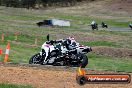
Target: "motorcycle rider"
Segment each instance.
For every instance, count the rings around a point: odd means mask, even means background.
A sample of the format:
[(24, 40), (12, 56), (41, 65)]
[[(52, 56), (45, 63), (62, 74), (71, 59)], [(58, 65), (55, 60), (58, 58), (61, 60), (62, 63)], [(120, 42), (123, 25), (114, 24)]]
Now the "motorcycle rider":
[(93, 20), (91, 23), (91, 25), (93, 25), (97, 23)]
[(108, 28), (108, 27), (106, 23), (102, 22), (102, 24), (101, 22), (102, 28)]
[(30, 64), (40, 64), (47, 65), (45, 64), (49, 65), (47, 64), (54, 65), (58, 65), (58, 64), (62, 66), (62, 65), (65, 66), (81, 66), (79, 67), (84, 68), (86, 67), (88, 63), (88, 59), (86, 55), (88, 52), (92, 51), (91, 47), (84, 46), (79, 45), (79, 43), (75, 41), (76, 40), (72, 37), (69, 37), (69, 38), (57, 40), (51, 40), (47, 41), (43, 44), (41, 49), (42, 51), (40, 53), (36, 54), (30, 58), (29, 63)]
[(98, 24), (93, 20), (91, 23), (92, 30), (97, 29), (98, 31)]
[(132, 24), (130, 22), (129, 26), (132, 30)]
[(65, 45), (68, 50), (72, 50), (76, 48), (77, 44), (74, 38), (73, 37), (69, 37), (69, 38), (63, 40), (62, 43), (64, 47)]
[[(42, 54), (43, 64), (45, 64), (50, 61), (54, 61), (55, 60), (54, 56), (53, 58), (49, 56), (52, 56), (53, 52), (51, 55), (51, 51), (55, 50), (59, 50), (59, 54), (57, 54), (57, 57), (62, 56), (62, 55), (68, 53), (66, 52), (70, 53), (69, 52), (75, 53), (74, 52), (76, 53), (77, 51), (76, 47), (79, 46), (79, 42), (78, 44), (73, 37), (69, 37), (69, 38), (58, 40), (52, 40), (48, 41), (41, 46), (46, 48), (44, 49), (42, 49), (42, 53), (44, 50), (45, 55), (43, 57), (43, 52)], [(88, 64), (85, 62), (89, 62), (85, 60), (86, 61), (81, 61), (83, 62), (79, 65), (83, 68), (86, 68), (84, 67)], [(86, 56), (82, 55), (80, 55), (84, 57)], [(75, 56), (74, 54), (73, 56)]]

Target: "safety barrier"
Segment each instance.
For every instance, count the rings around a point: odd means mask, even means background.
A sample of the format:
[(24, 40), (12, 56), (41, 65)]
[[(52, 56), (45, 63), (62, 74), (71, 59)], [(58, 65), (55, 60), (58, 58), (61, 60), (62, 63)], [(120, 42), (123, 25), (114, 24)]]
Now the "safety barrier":
[(8, 60), (9, 53), (10, 47), (10, 43), (8, 43), (6, 47), (5, 58), (4, 57), (4, 62), (5, 64)]
[(2, 48), (0, 48), (0, 61), (1, 63), (1, 58), (2, 52)]
[(4, 42), (4, 34), (2, 34), (1, 39), (2, 42)]
[(0, 56), (2, 53), (2, 48), (0, 48)]

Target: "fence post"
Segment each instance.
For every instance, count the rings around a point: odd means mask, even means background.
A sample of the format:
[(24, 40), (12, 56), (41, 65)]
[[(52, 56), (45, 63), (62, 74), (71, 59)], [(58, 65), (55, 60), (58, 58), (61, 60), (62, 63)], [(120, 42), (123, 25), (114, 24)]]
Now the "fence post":
[(18, 37), (17, 38), (18, 33), (14, 33), (14, 40), (17, 41)]
[(35, 38), (35, 45), (37, 45), (38, 40), (39, 39)]
[(3, 32), (1, 38), (2, 42), (4, 42), (4, 34)]

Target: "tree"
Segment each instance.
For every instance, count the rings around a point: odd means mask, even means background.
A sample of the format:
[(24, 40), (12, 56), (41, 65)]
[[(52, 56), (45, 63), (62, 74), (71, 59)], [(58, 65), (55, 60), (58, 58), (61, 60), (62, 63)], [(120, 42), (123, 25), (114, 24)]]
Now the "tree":
[(34, 7), (36, 3), (36, 0), (21, 0), (21, 2), (22, 6), (28, 9), (31, 7)]

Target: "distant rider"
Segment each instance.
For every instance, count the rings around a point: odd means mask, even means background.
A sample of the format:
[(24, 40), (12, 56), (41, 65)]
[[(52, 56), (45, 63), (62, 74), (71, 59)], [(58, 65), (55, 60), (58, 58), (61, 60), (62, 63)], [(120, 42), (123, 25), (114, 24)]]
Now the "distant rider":
[(96, 29), (97, 31), (98, 29), (98, 24), (94, 21), (92, 21), (91, 24), (92, 30)]
[(108, 27), (106, 23), (102, 22), (102, 24), (101, 22), (102, 28), (108, 28)]
[(130, 22), (129, 26), (132, 30), (132, 24)]

